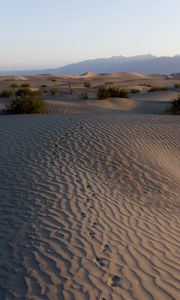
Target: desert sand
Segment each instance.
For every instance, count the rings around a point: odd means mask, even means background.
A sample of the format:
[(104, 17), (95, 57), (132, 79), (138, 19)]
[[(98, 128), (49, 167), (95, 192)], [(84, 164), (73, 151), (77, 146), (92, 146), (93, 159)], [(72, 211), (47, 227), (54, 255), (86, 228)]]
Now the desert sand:
[[(43, 99), (45, 100), (48, 113), (80, 113), (84, 112), (88, 113), (97, 112), (122, 111), (134, 114), (138, 113), (143, 114), (161, 113), (169, 106), (169, 102), (180, 93), (180, 88), (174, 88), (175, 84), (180, 85), (180, 79), (176, 77), (169, 77), (165, 75), (147, 75), (131, 72), (121, 73), (103, 74), (87, 73), (80, 75), (69, 76), (65, 75), (44, 75), (13, 77), (0, 77), (0, 91), (8, 89), (12, 83), (18, 84), (19, 88), (23, 84), (30, 84), (32, 89), (41, 89), (44, 93)], [(102, 101), (97, 100), (97, 89), (102, 86), (113, 86), (125, 89), (129, 92), (133, 89), (137, 89), (141, 92), (137, 94), (129, 93), (129, 99), (109, 99)], [(147, 91), (154, 86), (166, 87), (169, 90), (150, 93)], [(7, 99), (0, 98), (0, 112), (5, 108), (8, 101)], [(82, 93), (87, 93), (88, 97), (87, 101), (81, 98)], [(90, 87), (85, 89), (84, 85), (85, 83), (89, 83)], [(52, 90), (56, 89), (56, 94), (52, 96)]]
[[(173, 88), (166, 92), (147, 93), (147, 87), (139, 84), (155, 80), (156, 85), (168, 84), (173, 87), (175, 81), (153, 76), (146, 78), (141, 74), (105, 75), (87, 74), (80, 76), (56, 76), (57, 81), (49, 84), (66, 86), (69, 79), (76, 93), (57, 96), (46, 95), (45, 99), (50, 111), (57, 114), (37, 115), (0, 115), (0, 169), (0, 299), (5, 300), (20, 299), (80, 300), (91, 299), (110, 300), (129, 299), (144, 300), (149, 299), (162, 300), (179, 299), (180, 289), (180, 127), (180, 118), (176, 116), (158, 115), (176, 93)], [(142, 88), (142, 93), (133, 95), (128, 99), (110, 99), (102, 101), (95, 99), (95, 87), (110, 80), (128, 88), (137, 86)], [(86, 100), (79, 99), (78, 95), (83, 89), (83, 76), (91, 80), (92, 86), (88, 91), (90, 98)], [(26, 78), (38, 87), (44, 83), (50, 82), (49, 75)], [(8, 85), (9, 81), (3, 78), (0, 84)], [(2, 108), (6, 100), (1, 99)]]

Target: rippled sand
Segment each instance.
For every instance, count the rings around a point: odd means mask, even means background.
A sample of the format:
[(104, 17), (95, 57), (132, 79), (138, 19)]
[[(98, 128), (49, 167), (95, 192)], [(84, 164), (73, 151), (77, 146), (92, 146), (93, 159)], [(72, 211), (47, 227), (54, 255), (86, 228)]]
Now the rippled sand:
[(0, 299), (78, 299), (107, 299), (157, 299), (178, 299), (180, 292), (180, 222), (179, 218), (180, 174), (180, 117), (115, 114), (69, 114), (67, 115), (32, 116), (0, 116), (0, 164), (1, 168), (0, 179)]

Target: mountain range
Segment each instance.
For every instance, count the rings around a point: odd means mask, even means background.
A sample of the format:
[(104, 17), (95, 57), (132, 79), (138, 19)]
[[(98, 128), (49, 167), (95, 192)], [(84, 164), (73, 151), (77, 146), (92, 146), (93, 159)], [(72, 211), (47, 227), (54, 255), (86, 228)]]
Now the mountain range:
[(157, 57), (150, 54), (146, 55), (141, 55), (129, 57), (121, 56), (114, 56), (110, 58), (104, 58), (92, 59), (66, 65), (62, 67), (50, 69), (36, 70), (12, 71), (0, 71), (0, 75), (9, 75), (16, 76), (25, 75), (27, 76), (41, 74), (60, 74), (71, 75), (80, 74), (88, 72), (102, 73), (123, 72), (127, 72), (129, 71), (134, 72), (138, 72), (148, 74), (163, 74), (180, 73), (180, 55), (176, 55), (172, 57), (165, 56), (161, 57)]

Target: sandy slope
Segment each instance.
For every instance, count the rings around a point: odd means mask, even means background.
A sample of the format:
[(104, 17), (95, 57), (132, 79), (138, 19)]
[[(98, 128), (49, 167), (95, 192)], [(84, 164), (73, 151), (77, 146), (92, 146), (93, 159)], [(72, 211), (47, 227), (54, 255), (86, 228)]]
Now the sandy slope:
[(179, 200), (180, 190), (179, 186), (180, 176), (180, 126), (179, 117), (116, 114), (96, 115), (71, 114), (67, 115), (31, 116), (1, 116), (0, 121), (0, 163), (1, 167), (0, 178), (0, 242), (0, 299), (102, 299), (157, 299), (178, 299), (180, 288), (180, 239)]

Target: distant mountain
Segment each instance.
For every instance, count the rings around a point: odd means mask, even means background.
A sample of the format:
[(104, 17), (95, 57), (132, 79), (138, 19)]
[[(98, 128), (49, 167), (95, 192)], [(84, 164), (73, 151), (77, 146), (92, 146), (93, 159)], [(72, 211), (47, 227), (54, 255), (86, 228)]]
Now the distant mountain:
[(69, 75), (80, 74), (88, 72), (102, 73), (123, 72), (127, 72), (127, 71), (144, 73), (149, 74), (163, 74), (180, 73), (180, 55), (176, 55), (172, 57), (157, 57), (150, 54), (145, 55), (140, 55), (131, 57), (119, 56), (114, 56), (110, 58), (102, 58), (87, 60), (80, 62), (71, 64), (61, 67), (53, 69), (39, 70), (12, 71), (4, 72), (6, 71), (0, 71), (0, 75), (11, 75), (15, 76), (24, 75), (49, 74), (64, 74)]

